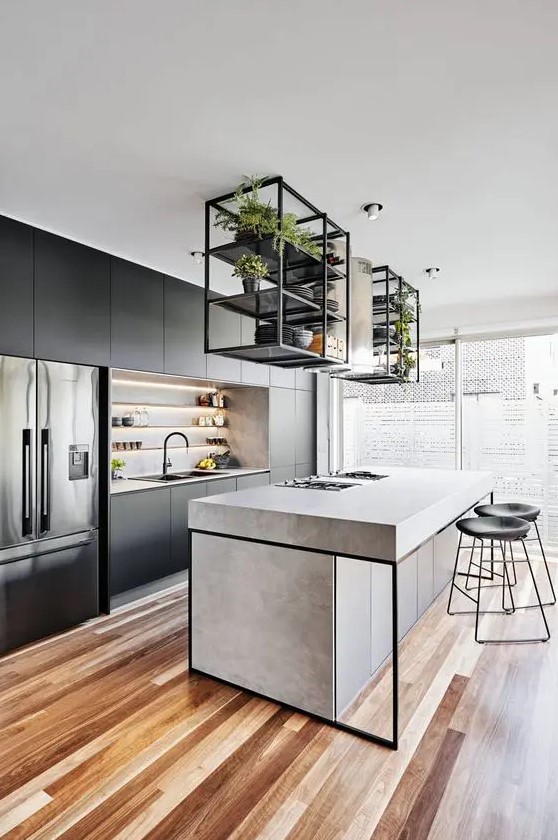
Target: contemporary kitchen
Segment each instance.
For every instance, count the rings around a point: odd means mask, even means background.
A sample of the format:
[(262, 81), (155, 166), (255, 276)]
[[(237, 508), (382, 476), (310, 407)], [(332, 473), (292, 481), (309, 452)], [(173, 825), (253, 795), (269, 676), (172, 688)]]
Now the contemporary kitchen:
[[(434, 0), (416, 14), (350, 0), (345, 12), (352, 36), (339, 47), (338, 71), (310, 99), (301, 79), (313, 66), (304, 44), (333, 37), (339, 28), (315, 0), (279, 14), (270, 3), (201, 8), (192, 3), (85, 10), (59, 0), (50, 9), (5, 9), (0, 30), (8, 118), (0, 149), (0, 835), (11, 840), (406, 840), (553, 840), (557, 773), (553, 710), (558, 683), (556, 567), (558, 556), (558, 313), (550, 223), (556, 202), (544, 191), (557, 162), (543, 153), (533, 92), (541, 87), (555, 12), (507, 10), (505, 34), (497, 8), (447, 10)], [(487, 79), (494, 85), (493, 109), (508, 104), (533, 118), (528, 130), (519, 115), (494, 126), (478, 110)], [(495, 200), (496, 184), (508, 207), (516, 201), (524, 207), (540, 202), (549, 219), (519, 221)], [(404, 115), (441, 103), (447, 125), (429, 118), (420, 131)], [(375, 79), (366, 50), (372, 26), (386, 79)], [(290, 45), (280, 87), (270, 59), (280, 57), (274, 37)], [(495, 63), (513, 75), (517, 60), (525, 72), (521, 92)], [(547, 163), (540, 184), (535, 173), (537, 155)], [(493, 145), (477, 154), (483, 130)], [(358, 90), (376, 104), (365, 113)], [(475, 68), (464, 58), (475, 43)], [(176, 108), (185, 89), (189, 109)], [(239, 48), (250, 37), (252, 55)]]

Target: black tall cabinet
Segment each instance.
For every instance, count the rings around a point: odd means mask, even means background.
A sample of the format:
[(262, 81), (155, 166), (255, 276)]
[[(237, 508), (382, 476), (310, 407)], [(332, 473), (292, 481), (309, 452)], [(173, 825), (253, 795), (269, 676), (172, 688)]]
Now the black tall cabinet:
[(111, 262), (111, 361), (112, 367), (160, 372), (164, 372), (164, 296), (162, 275), (155, 271), (118, 258), (112, 257)]
[(34, 356), (33, 325), (33, 228), (4, 217), (0, 217), (0, 333), (2, 345), (0, 352), (4, 354), (27, 357)]
[(110, 366), (110, 255), (40, 230), (35, 230), (35, 294), (34, 311), (35, 357), (78, 364), (97, 366)]

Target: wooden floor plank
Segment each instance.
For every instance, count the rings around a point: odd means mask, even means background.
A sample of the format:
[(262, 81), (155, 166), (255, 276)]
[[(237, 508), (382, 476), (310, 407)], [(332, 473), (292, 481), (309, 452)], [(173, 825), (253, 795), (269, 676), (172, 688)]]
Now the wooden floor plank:
[[(446, 591), (405, 639), (401, 651), (401, 749), (397, 754), (208, 678), (189, 674), (187, 667), (187, 587), (178, 587), (0, 659), (0, 814), (0, 836), (9, 840), (183, 840), (404, 840), (556, 840), (558, 820), (558, 722), (555, 709), (558, 692), (558, 609), (547, 610), (553, 638), (547, 645), (489, 647), (474, 644), (472, 617), (446, 615)], [(389, 715), (389, 673), (377, 680), (380, 715)]]

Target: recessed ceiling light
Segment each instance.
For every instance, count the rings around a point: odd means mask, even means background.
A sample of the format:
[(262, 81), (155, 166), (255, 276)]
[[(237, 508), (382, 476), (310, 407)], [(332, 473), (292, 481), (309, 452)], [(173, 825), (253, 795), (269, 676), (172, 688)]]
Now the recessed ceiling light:
[(199, 265), (202, 264), (204, 257), (204, 252), (200, 251), (192, 251), (194, 252), (190, 252), (190, 254), (195, 264)]
[(430, 279), (431, 279), (435, 278), (440, 271), (440, 267), (428, 267), (424, 269), (424, 274)]
[(363, 205), (362, 209), (367, 215), (369, 221), (374, 221), (378, 219), (383, 208), (382, 204), (377, 202), (368, 203)]

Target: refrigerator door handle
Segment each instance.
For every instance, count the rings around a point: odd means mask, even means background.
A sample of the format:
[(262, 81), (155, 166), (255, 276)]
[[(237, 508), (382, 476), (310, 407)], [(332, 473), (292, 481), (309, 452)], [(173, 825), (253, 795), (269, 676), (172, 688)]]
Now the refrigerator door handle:
[(27, 428), (22, 430), (22, 536), (29, 536), (33, 532), (32, 517), (32, 488), (31, 465), (31, 429)]
[(31, 560), (68, 550), (86, 546), (94, 542), (94, 539), (87, 539), (71, 544), (66, 544), (58, 547), (39, 551), (41, 552), (29, 553), (13, 557), (7, 560), (0, 560), (0, 569), (4, 566), (26, 560)]
[(46, 428), (41, 430), (40, 456), (41, 472), (40, 531), (43, 533), (50, 530), (50, 504), (49, 471), (49, 448), (50, 440), (49, 429)]

